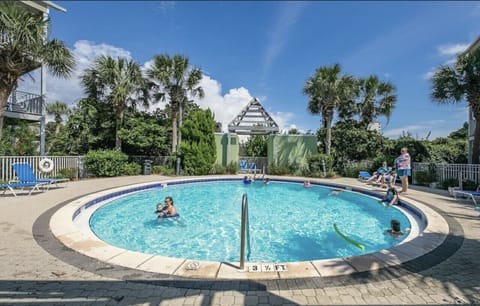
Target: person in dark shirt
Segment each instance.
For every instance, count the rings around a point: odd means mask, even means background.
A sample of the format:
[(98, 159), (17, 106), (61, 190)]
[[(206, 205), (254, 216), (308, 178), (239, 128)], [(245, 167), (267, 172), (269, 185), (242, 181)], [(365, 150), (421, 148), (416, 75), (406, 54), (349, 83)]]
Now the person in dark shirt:
[(378, 202), (383, 203), (389, 206), (396, 204), (398, 204), (398, 198), (399, 200), (397, 188), (390, 186), (387, 190), (386, 194), (381, 201)]

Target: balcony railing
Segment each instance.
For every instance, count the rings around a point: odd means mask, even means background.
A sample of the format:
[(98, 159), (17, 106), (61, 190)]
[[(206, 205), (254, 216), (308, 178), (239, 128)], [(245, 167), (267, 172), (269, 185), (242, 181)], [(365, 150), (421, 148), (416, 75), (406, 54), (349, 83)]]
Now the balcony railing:
[(7, 103), (7, 107), (6, 111), (19, 113), (23, 113), (41, 116), (43, 107), (43, 99), (41, 95), (20, 91), (14, 91), (9, 97)]
[(6, 33), (0, 32), (0, 45), (4, 45), (9, 43), (11, 42), (9, 37), (8, 37)]

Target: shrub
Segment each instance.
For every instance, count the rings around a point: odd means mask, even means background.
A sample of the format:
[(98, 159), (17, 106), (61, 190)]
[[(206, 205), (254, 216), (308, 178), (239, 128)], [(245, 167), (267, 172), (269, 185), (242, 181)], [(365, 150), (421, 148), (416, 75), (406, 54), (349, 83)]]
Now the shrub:
[(214, 164), (211, 169), (209, 173), (212, 174), (225, 174), (226, 172), (226, 168), (223, 166), (218, 164)]
[(100, 150), (96, 151), (89, 151), (85, 156), (85, 164), (89, 172), (93, 175), (97, 177), (110, 177), (122, 175), (124, 172), (124, 168), (126, 161), (127, 163), (128, 156), (125, 154), (115, 150)]
[(124, 165), (124, 169), (123, 174), (126, 175), (132, 176), (141, 174), (142, 170), (142, 166), (138, 164), (133, 162), (131, 163), (125, 163)]
[(331, 170), (327, 172), (326, 175), (327, 178), (331, 178), (336, 176), (336, 175), (335, 171)]
[(233, 161), (229, 163), (226, 168), (226, 173), (231, 174), (237, 174), (239, 167), (238, 163)]
[(448, 187), (454, 187), (458, 186), (458, 179), (454, 178), (451, 178), (444, 180), (441, 184), (443, 188), (444, 189), (448, 189)]
[(469, 180), (467, 179), (462, 181), (462, 189), (465, 190), (476, 190), (476, 189), (478, 185), (475, 181)]
[(268, 174), (273, 175), (284, 175), (292, 173), (289, 167), (285, 165), (281, 165), (271, 164), (268, 168)]
[(416, 171), (415, 174), (415, 179), (417, 184), (420, 185), (425, 186), (429, 186), (429, 184), (433, 182), (431, 174), (429, 171)]
[(164, 166), (156, 165), (155, 167), (154, 165), (152, 170), (154, 174), (159, 174), (168, 176), (172, 176), (175, 175), (175, 169)]
[(342, 172), (343, 174), (343, 176), (348, 177), (356, 178), (359, 176), (359, 172), (361, 171), (365, 171), (366, 170), (365, 167), (359, 164), (345, 164)]
[(67, 178), (71, 180), (73, 180), (77, 179), (78, 169), (78, 168), (73, 167), (71, 168), (65, 168), (58, 171), (59, 177), (60, 178)]
[(321, 154), (318, 154), (310, 156), (307, 159), (307, 167), (308, 171), (303, 169), (303, 173), (308, 174), (310, 174), (307, 176), (316, 176), (320, 177), (323, 176), (323, 173), (327, 174), (326, 173), (333, 170), (333, 155)]

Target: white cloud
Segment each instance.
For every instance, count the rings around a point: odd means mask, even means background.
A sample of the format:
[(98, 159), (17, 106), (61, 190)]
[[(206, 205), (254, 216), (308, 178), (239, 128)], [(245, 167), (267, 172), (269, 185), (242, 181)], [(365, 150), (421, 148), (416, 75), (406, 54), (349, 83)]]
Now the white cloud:
[(437, 47), (437, 49), (440, 55), (448, 57), (455, 56), (461, 53), (467, 49), (469, 45), (468, 43), (458, 43), (456, 44), (448, 44)]
[[(450, 66), (456, 63), (457, 57), (458, 55), (466, 50), (470, 44), (468, 43), (459, 43), (455, 44), (448, 44), (442, 45), (437, 47), (438, 56), (444, 59), (442, 65), (446, 66)], [(431, 68), (431, 70), (427, 72), (422, 75), (422, 79), (426, 80), (430, 80), (433, 76), (436, 68)]]
[(199, 84), (203, 89), (205, 93), (205, 97), (203, 99), (193, 98), (194, 102), (204, 109), (210, 108), (214, 113), (216, 121), (221, 122), (223, 131), (228, 131), (228, 125), (234, 118), (253, 98), (247, 89), (243, 87), (231, 89), (224, 95), (222, 95), (222, 89), (221, 85), (217, 80), (213, 79), (209, 76), (204, 76)]
[(431, 70), (427, 72), (422, 75), (422, 78), (425, 80), (430, 80), (433, 76), (435, 72), (434, 70)]
[[(444, 137), (448, 136), (451, 132), (462, 127), (461, 123), (457, 126), (453, 126), (449, 123), (457, 124), (457, 121), (448, 122), (445, 120), (429, 120), (431, 121), (426, 121), (416, 124), (407, 125), (402, 127), (387, 130), (383, 131), (383, 135), (390, 138), (397, 138), (401, 136), (405, 133), (409, 133), (413, 137), (419, 139), (425, 139), (428, 135), (430, 140), (434, 139), (438, 137)], [(466, 110), (463, 108), (459, 108), (458, 111), (453, 114), (454, 117), (458, 117), (456, 113), (464, 115)]]
[[(80, 40), (75, 43), (72, 51), (76, 60), (76, 66), (69, 79), (58, 79), (48, 72), (46, 78), (47, 90), (46, 99), (48, 104), (57, 100), (69, 104), (73, 104), (84, 96), (80, 81), (80, 77), (84, 70), (92, 66), (95, 59), (101, 55), (109, 55), (113, 57), (121, 57), (131, 59), (132, 57), (130, 52), (121, 48), (102, 43), (103, 44), (96, 44), (92, 42), (84, 40)], [(27, 77), (19, 83), (19, 90), (36, 93), (40, 93), (40, 70), (36, 70), (32, 75), (33, 79)]]
[[(253, 98), (248, 89), (242, 87), (230, 89), (225, 95), (222, 95), (222, 86), (218, 81), (208, 76), (204, 76), (199, 85), (204, 89), (205, 95), (204, 99), (193, 98), (194, 102), (198, 104), (202, 109), (210, 108), (214, 113), (216, 121), (221, 122), (223, 131), (226, 132), (228, 129), (228, 125), (240, 112)], [(273, 112), (267, 110), (281, 128), (288, 125), (293, 113)], [(263, 103), (264, 99), (259, 101)]]
[(289, 123), (292, 118), (293, 118), (294, 114), (289, 112), (272, 112), (274, 113), (268, 112), (279, 126), (281, 132), (287, 132), (292, 128), (298, 128), (294, 125), (296, 124), (291, 124)]

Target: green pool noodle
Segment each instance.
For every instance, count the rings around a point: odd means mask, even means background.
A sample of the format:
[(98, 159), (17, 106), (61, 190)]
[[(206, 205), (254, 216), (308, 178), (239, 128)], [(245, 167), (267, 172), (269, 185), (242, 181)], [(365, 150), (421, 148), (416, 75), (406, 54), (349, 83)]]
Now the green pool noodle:
[(365, 250), (365, 246), (351, 239), (345, 235), (341, 232), (340, 231), (337, 227), (335, 223), (333, 225), (334, 229), (338, 235), (344, 239), (346, 241), (353, 245), (362, 250)]

